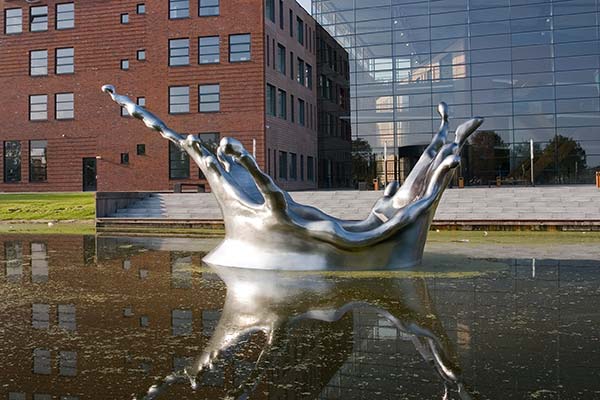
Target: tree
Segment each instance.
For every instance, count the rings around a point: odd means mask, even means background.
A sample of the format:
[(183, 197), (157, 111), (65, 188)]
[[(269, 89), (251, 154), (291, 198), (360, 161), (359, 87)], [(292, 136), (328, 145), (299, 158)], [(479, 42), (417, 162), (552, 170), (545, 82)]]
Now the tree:
[[(541, 184), (546, 183), (559, 183), (580, 182), (588, 172), (587, 167), (586, 152), (577, 141), (571, 138), (557, 134), (542, 150), (540, 143), (534, 143), (534, 177), (535, 183)], [(514, 175), (522, 175), (529, 179), (531, 172), (530, 151), (529, 144), (524, 144), (518, 147), (522, 155), (521, 161), (513, 171)]]
[(357, 138), (352, 141), (352, 167), (353, 179), (355, 183), (362, 182), (371, 183), (376, 176), (376, 168), (375, 157), (371, 145), (365, 140), (361, 138)]
[[(579, 143), (568, 137), (560, 135), (556, 135), (552, 141), (550, 141), (541, 154), (540, 159), (549, 162), (554, 168), (554, 179), (555, 183), (566, 183), (578, 180), (578, 176), (586, 171), (587, 167), (586, 157), (586, 153)], [(548, 178), (548, 182), (552, 180), (549, 176)], [(537, 166), (537, 162), (534, 164)]]
[(485, 184), (496, 179), (499, 176), (504, 178), (508, 176), (510, 169), (510, 162), (509, 158), (510, 150), (501, 137), (495, 131), (478, 131), (470, 140), (466, 147), (465, 158), (463, 162), (464, 174), (468, 182), (472, 184)]

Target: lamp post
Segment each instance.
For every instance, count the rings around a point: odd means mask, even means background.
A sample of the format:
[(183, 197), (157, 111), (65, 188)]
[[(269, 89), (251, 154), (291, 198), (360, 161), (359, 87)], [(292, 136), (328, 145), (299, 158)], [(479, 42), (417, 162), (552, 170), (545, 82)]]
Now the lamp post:
[(533, 139), (530, 139), (530, 159), (531, 185), (534, 186), (534, 154)]
[(387, 187), (388, 180), (387, 161), (387, 141), (384, 141), (384, 158), (383, 156), (384, 162), (384, 188)]

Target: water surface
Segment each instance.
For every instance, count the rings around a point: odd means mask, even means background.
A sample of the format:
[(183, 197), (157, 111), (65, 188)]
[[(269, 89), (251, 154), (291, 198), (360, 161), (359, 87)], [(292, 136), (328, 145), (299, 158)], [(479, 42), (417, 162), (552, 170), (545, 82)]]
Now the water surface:
[(134, 398), (195, 399), (247, 398), (252, 399), (442, 399), (447, 390), (448, 398), (515, 399), (600, 399), (600, 260), (575, 260), (576, 255), (565, 253), (560, 259), (496, 258), (478, 251), (461, 255), (428, 254), (424, 266), (409, 271), (362, 273), (284, 273), (236, 270), (203, 265), (200, 258), (217, 243), (212, 239), (97, 238), (92, 236), (0, 235), (0, 399), (130, 399)]

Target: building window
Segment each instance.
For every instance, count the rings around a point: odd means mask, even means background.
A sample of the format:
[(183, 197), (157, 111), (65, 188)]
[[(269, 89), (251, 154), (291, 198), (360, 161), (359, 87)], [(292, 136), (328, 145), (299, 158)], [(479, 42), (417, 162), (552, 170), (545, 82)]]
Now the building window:
[(68, 119), (74, 119), (74, 93), (60, 93), (55, 95), (55, 117), (57, 120)]
[(287, 152), (281, 151), (279, 151), (279, 178), (282, 179), (287, 179), (288, 175), (288, 169)]
[(199, 37), (199, 64), (206, 64), (219, 63), (220, 59), (220, 36), (211, 36), (209, 37)]
[(296, 34), (298, 42), (303, 45), (304, 45), (304, 24), (303, 20), (298, 17), (297, 17), (296, 23), (297, 21), (297, 34)]
[(184, 38), (180, 39), (169, 39), (169, 66), (178, 66), (189, 65), (189, 38)]
[(129, 68), (129, 60), (127, 59), (122, 59), (120, 63), (120, 68), (123, 70), (128, 70)]
[(278, 45), (277, 66), (277, 70), (283, 74), (286, 74), (286, 49), (283, 45), (279, 44)]
[(141, 3), (136, 5), (136, 13), (141, 15), (146, 13), (146, 7), (144, 3)]
[(229, 35), (229, 62), (236, 62), (249, 61), (251, 58), (251, 34), (238, 34), (234, 35)]
[(199, 85), (199, 112), (216, 112), (220, 111), (220, 84), (211, 84), (209, 85)]
[(298, 99), (298, 121), (299, 125), (304, 126), (305, 126), (305, 104), (304, 100), (300, 99)]
[(283, 0), (279, 0), (279, 21), (280, 29), (284, 30), (284, 9)]
[(294, 53), (292, 52), (290, 52), (290, 79), (294, 80), (296, 78), (294, 75), (294, 64), (295, 60), (294, 57)]
[(295, 99), (293, 95), (290, 95), (291, 117), (291, 122), (295, 122)]
[(145, 144), (137, 144), (136, 147), (136, 154), (139, 156), (145, 155), (146, 153), (146, 151)]
[(15, 34), (22, 33), (22, 9), (18, 8), (13, 9), (5, 9), (5, 34)]
[(5, 141), (4, 144), (3, 154), (4, 166), (4, 183), (21, 182), (21, 145), (19, 141)]
[(304, 156), (302, 155), (300, 155), (300, 180), (303, 181), (304, 181)]
[(56, 30), (67, 29), (71, 29), (75, 27), (75, 12), (74, 3), (65, 3), (61, 4), (56, 4)]
[(70, 74), (74, 73), (74, 48), (58, 48), (55, 52), (56, 64), (55, 69), (56, 67), (56, 74)]
[(33, 373), (39, 375), (50, 375), (52, 366), (51, 358), (51, 354), (50, 350), (43, 349), (39, 348), (35, 348), (33, 352)]
[(278, 92), (278, 117), (279, 117), (283, 119), (287, 119), (287, 95), (286, 91), (279, 89)]
[(43, 182), (47, 181), (47, 141), (43, 140), (38, 140), (36, 141), (30, 141), (30, 154), (29, 161), (30, 159), (29, 174), (30, 182)]
[(48, 95), (30, 95), (29, 100), (30, 120), (35, 121), (44, 120), (48, 119), (47, 107), (47, 103)]
[(124, 165), (128, 165), (129, 163), (129, 153), (121, 153), (120, 156), (120, 163)]
[(189, 113), (189, 105), (190, 101), (189, 92), (189, 86), (174, 86), (169, 88), (169, 113), (174, 114), (185, 113)]
[(48, 6), (36, 6), (30, 8), (30, 32), (47, 31), (48, 29)]
[(293, 23), (293, 12), (290, 8), (289, 13), (289, 31), (290, 37), (293, 37), (294, 24)]
[[(217, 132), (208, 132), (204, 133), (198, 133), (198, 137), (204, 147), (216, 155), (217, 150), (220, 140), (220, 134)], [(199, 179), (206, 179), (205, 176), (199, 168)]]
[(203, 146), (214, 153), (216, 153), (220, 140), (220, 133), (216, 132), (208, 132), (206, 133), (199, 133), (198, 136)]
[(30, 76), (43, 76), (48, 75), (48, 50), (35, 50), (30, 52)]
[(169, 0), (169, 18), (172, 19), (185, 18), (189, 17), (189, 0)]
[(314, 160), (312, 156), (307, 156), (307, 178), (309, 181), (313, 181), (315, 180), (314, 171)]
[(219, 0), (199, 0), (199, 16), (215, 16), (219, 15), (220, 12), (219, 7)]
[(293, 153), (290, 153), (290, 179), (295, 180), (297, 180), (297, 154)]
[(141, 50), (137, 50), (136, 57), (138, 61), (145, 61), (146, 59), (146, 53), (145, 49), (139, 49)]
[(129, 22), (129, 15), (126, 13), (124, 13), (120, 15), (120, 20), (121, 24), (128, 24)]
[(296, 78), (298, 83), (304, 86), (305, 84), (305, 74), (306, 74), (304, 61), (298, 57), (297, 62), (297, 76)]
[(173, 143), (169, 141), (169, 179), (186, 179), (190, 177), (189, 170), (189, 157), (187, 153), (182, 149)]
[(305, 64), (306, 70), (306, 77), (305, 81), (306, 83), (306, 87), (312, 90), (313, 86), (313, 73), (312, 66), (308, 64)]
[(267, 84), (266, 93), (266, 111), (268, 116), (275, 116), (276, 114), (276, 94), (275, 87), (269, 84)]
[(267, 18), (273, 22), (275, 22), (275, 1), (273, 0), (265, 0), (265, 12), (266, 18)]

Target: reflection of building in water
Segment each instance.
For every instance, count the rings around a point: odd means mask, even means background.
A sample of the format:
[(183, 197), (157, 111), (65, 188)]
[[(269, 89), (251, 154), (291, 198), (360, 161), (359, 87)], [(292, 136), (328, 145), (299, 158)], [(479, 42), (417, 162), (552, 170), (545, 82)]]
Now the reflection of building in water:
[(467, 183), (481, 184), (491, 175), (517, 184), (529, 180), (529, 139), (535, 142), (534, 172), (536, 183), (593, 183), (592, 172), (600, 167), (600, 141), (596, 133), (600, 127), (599, 69), (600, 41), (597, 2), (593, 0), (520, 2), (475, 0), (373, 1), (313, 0), (313, 12), (318, 22), (348, 51), (350, 58), (352, 128), (353, 142), (365, 141), (376, 158), (383, 158), (383, 142), (387, 142), (389, 153), (399, 161), (394, 173), (401, 182), (423, 146), (429, 143), (432, 131), (437, 130), (438, 122), (434, 109), (438, 102), (445, 101), (450, 105), (451, 129), (456, 128), (461, 121), (477, 114), (486, 118), (483, 129), (500, 137), (486, 163), (476, 163), (480, 153), (478, 143), (473, 143), (472, 162), (461, 166), (461, 172)]
[(349, 70), (348, 53), (323, 29), (317, 25), (317, 45), (319, 50), (317, 56), (318, 96), (318, 133), (319, 169), (318, 173), (319, 181), (319, 188), (352, 187), (352, 161), (351, 154), (352, 146), (351, 139)]
[[(4, 363), (0, 373), (0, 398), (21, 399), (131, 398), (131, 393), (145, 393), (156, 375), (162, 377), (184, 366), (204, 348), (219, 318), (224, 298), (223, 284), (210, 272), (183, 274), (183, 263), (199, 266), (201, 253), (144, 251), (124, 245), (96, 263), (88, 263), (91, 240), (72, 236), (25, 237), (15, 235), (1, 238), (0, 290), (5, 307), (1, 307), (0, 356)], [(442, 341), (447, 341), (469, 387), (489, 397), (501, 392), (504, 398), (522, 398), (546, 389), (561, 398), (593, 398), (600, 389), (600, 351), (597, 347), (597, 305), (600, 300), (599, 262), (525, 260), (512, 263), (507, 273), (463, 279), (431, 278), (425, 280), (430, 317), (439, 319), (444, 336), (436, 332)], [(440, 393), (441, 382), (404, 335), (372, 311), (354, 311), (335, 324), (307, 321), (293, 328), (286, 346), (276, 350), (265, 377), (251, 398), (308, 398), (339, 399), (368, 398), (374, 392), (378, 398), (431, 398)], [(196, 398), (222, 398), (226, 392), (247, 378), (265, 338), (247, 341), (248, 350), (226, 354), (211, 373), (202, 376)], [(47, 272), (45, 280), (34, 280), (33, 260), (42, 257), (42, 249), (46, 250)], [(184, 398), (193, 394), (185, 384), (170, 388), (168, 398)], [(421, 295), (406, 292), (407, 299), (419, 301)], [(145, 278), (140, 277), (140, 270), (149, 271)]]
[(397, 330), (391, 322), (370, 310), (356, 310), (352, 312), (353, 328), (353, 345), (351, 353), (347, 359), (320, 393), (319, 399), (361, 399), (368, 398), (375, 390), (378, 399), (417, 398), (437, 398), (443, 391), (441, 381), (430, 364), (426, 363), (417, 351), (411, 341), (411, 337)]
[[(57, 237), (15, 236), (1, 237), (0, 246), (4, 248), (0, 278), (0, 293), (8, 293), (3, 288), (17, 290), (22, 299), (31, 299), (27, 304), (9, 296), (3, 300), (15, 305), (8, 308), (0, 308), (0, 321), (11, 321), (6, 330), (0, 333), (0, 356), (4, 361), (0, 374), (0, 381), (12, 384), (0, 388), (0, 398), (19, 399), (37, 399), (130, 398), (132, 393), (144, 392), (152, 382), (152, 376), (164, 375), (183, 366), (183, 361), (195, 356), (210, 335), (218, 318), (222, 300), (221, 287), (214, 279), (210, 286), (200, 282), (199, 274), (191, 269), (199, 265), (202, 254), (194, 253), (141, 251), (118, 249), (97, 264), (93, 262), (96, 242), (88, 238), (68, 236)], [(233, 379), (233, 368), (231, 363), (207, 375), (199, 393), (207, 398), (222, 398), (225, 382)], [(174, 391), (174, 395), (189, 393), (189, 386), (183, 385)]]

